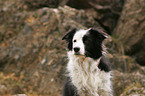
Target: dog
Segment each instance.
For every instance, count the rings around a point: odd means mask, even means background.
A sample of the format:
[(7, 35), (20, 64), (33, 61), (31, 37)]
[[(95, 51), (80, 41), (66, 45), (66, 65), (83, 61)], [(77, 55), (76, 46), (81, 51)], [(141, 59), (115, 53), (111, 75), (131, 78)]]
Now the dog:
[(110, 66), (111, 66), (109, 62), (106, 61), (106, 57), (104, 55), (103, 41), (108, 38), (107, 34), (104, 33), (104, 32), (97, 28), (91, 28), (86, 30), (84, 29), (77, 29), (75, 28), (66, 33), (62, 39), (62, 40), (66, 40), (68, 44), (67, 49), (68, 52), (67, 53), (69, 61), (68, 60), (67, 69), (67, 79), (64, 86), (63, 91), (63, 96), (113, 96), (112, 91), (112, 80), (111, 82), (112, 76), (112, 72)]

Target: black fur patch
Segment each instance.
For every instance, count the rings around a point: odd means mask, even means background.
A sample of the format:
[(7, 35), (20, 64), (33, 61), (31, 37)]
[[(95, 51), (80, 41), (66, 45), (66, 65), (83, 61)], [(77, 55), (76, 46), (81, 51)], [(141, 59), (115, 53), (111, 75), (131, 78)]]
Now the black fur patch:
[(107, 59), (103, 56), (102, 56), (99, 64), (98, 67), (100, 70), (107, 72), (111, 71), (111, 65)]
[(77, 89), (76, 88), (72, 83), (69, 77), (67, 77), (64, 87), (63, 92), (63, 96), (79, 96), (77, 93)]
[(102, 55), (102, 41), (106, 38), (103, 33), (102, 33), (98, 30), (90, 29), (92, 30), (88, 30), (90, 31), (83, 37), (83, 41), (85, 46), (85, 53), (86, 57), (90, 57), (94, 59), (97, 59), (101, 57)]
[(66, 40), (68, 43), (68, 50), (72, 50), (72, 44), (73, 46), (72, 41), (73, 37), (77, 30), (76, 28), (69, 30), (62, 39), (62, 40)]

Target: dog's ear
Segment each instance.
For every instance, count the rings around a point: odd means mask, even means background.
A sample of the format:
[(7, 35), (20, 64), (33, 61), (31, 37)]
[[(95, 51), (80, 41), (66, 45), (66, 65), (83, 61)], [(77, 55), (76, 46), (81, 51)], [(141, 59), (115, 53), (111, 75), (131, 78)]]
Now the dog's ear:
[(102, 40), (107, 39), (108, 38), (107, 34), (102, 31), (102, 30), (95, 28), (90, 28), (89, 30), (91, 34)]
[(73, 37), (77, 29), (76, 28), (72, 28), (74, 29), (71, 29), (66, 33), (62, 39), (63, 40), (65, 40), (69, 42)]

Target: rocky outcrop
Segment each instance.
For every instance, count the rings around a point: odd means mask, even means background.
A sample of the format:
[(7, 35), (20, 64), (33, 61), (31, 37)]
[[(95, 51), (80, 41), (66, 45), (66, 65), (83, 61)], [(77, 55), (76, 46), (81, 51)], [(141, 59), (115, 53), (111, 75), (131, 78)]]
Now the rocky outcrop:
[[(145, 26), (145, 18), (144, 3), (145, 1), (143, 0), (127, 0), (120, 18), (116, 28), (115, 29), (113, 33), (113, 37), (117, 40), (118, 46), (119, 51), (124, 51), (125, 53), (126, 54), (131, 55), (136, 57), (136, 60), (139, 64), (144, 65), (145, 65), (145, 47)], [(123, 49), (122, 50), (120, 46), (122, 46)]]
[[(0, 66), (3, 71), (8, 73), (9, 72), (14, 72), (18, 75), (23, 74), (25, 75), (25, 79), (26, 81), (30, 81), (30, 85), (31, 85), (38, 90), (39, 90), (39, 93), (54, 94), (60, 91), (62, 87), (61, 88), (64, 77), (64, 70), (63, 70), (67, 60), (66, 57), (65, 44), (61, 40), (66, 31), (73, 27), (84, 28), (95, 26), (99, 26), (99, 24), (92, 19), (94, 18), (90, 15), (92, 14), (88, 14), (83, 10), (76, 10), (67, 6), (63, 6), (65, 7), (59, 7), (58, 9), (46, 8), (41, 9), (37, 11), (24, 13), (26, 14), (20, 13), (18, 15), (20, 17), (20, 21), (23, 21), (23, 24), (22, 29), (19, 30), (17, 35), (14, 36), (8, 39), (4, 39), (7, 37), (3, 37), (4, 41), (0, 43)], [(25, 19), (21, 17), (22, 17), (25, 16)], [(17, 15), (16, 16), (15, 18), (17, 18)]]
[[(66, 51), (65, 49), (66, 43), (61, 40), (64, 34), (71, 28), (77, 27), (78, 28), (83, 28), (85, 29), (91, 27), (97, 27), (101, 25), (94, 19), (104, 15), (98, 15), (98, 12), (87, 10), (79, 9), (79, 10), (66, 6), (54, 8), (43, 7), (43, 8), (36, 6), (32, 12), (31, 7), (21, 0), (17, 0), (17, 2), (13, 2), (16, 0), (4, 0), (0, 2), (0, 62), (0, 95), (5, 96), (17, 95), (18, 94), (24, 95), (26, 94), (32, 96), (42, 95), (53, 96), (61, 96), (62, 92), (62, 88), (65, 76), (65, 68), (67, 61)], [(117, 96), (121, 95), (123, 96), (127, 95), (132, 94), (142, 95), (144, 91), (143, 91), (145, 87), (144, 82), (145, 78), (144, 78), (143, 74), (145, 74), (144, 67), (142, 67), (131, 57), (125, 55), (121, 53), (118, 53), (116, 44), (121, 43), (113, 37), (112, 40), (106, 42), (107, 47), (110, 54), (108, 54), (110, 61), (113, 65), (114, 75), (114, 92)], [(106, 2), (111, 0), (96, 0), (99, 2)], [(99, 7), (92, 6), (96, 11), (98, 10), (95, 9)], [(40, 0), (34, 3), (41, 3)], [(27, 0), (28, 2), (33, 1), (34, 0)], [(123, 1), (121, 0), (112, 0), (114, 1)], [(107, 26), (111, 23), (105, 23)], [(101, 8), (100, 12), (104, 12)], [(105, 6), (110, 3), (106, 3), (106, 5), (101, 5)], [(107, 11), (108, 14), (110, 11)]]
[(56, 8), (56, 7), (65, 5), (68, 1), (69, 0), (24, 0), (25, 4), (27, 4), (30, 9), (33, 8), (34, 9), (46, 7)]
[(145, 90), (145, 80), (144, 82), (145, 78), (144, 76), (145, 72), (145, 68), (140, 66), (134, 59), (130, 57), (125, 55), (121, 55), (117, 53), (117, 54), (115, 53), (111, 53), (113, 54), (108, 55), (109, 59), (112, 64), (113, 72), (113, 78), (114, 96), (128, 96), (128, 95), (132, 96), (133, 94), (139, 96), (143, 96), (144, 92), (143, 90)]
[(101, 27), (103, 27), (108, 34), (112, 34), (113, 31), (116, 25), (121, 12), (124, 4), (124, 0), (69, 0), (67, 4), (67, 5), (77, 9), (83, 9), (91, 11), (89, 12), (93, 12), (93, 11), (89, 9), (93, 9), (95, 10), (94, 15), (95, 13), (94, 17), (96, 21), (100, 23)]

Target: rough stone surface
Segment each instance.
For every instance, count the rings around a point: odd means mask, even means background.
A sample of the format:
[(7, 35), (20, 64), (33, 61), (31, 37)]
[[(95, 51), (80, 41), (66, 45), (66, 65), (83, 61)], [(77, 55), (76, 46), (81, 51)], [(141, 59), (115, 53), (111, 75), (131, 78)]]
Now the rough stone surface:
[[(8, 73), (10, 72), (14, 72), (18, 75), (22, 74), (25, 75), (25, 80), (30, 82), (30, 85), (33, 86), (34, 90), (40, 90), (38, 91), (41, 95), (41, 93), (50, 94), (56, 94), (55, 96), (59, 94), (63, 84), (62, 84), (64, 77), (64, 70), (67, 59), (66, 58), (66, 54), (65, 45), (63, 41), (62, 40), (63, 35), (71, 28), (77, 27), (80, 28), (85, 28), (95, 26), (99, 26), (99, 24), (93, 20), (93, 17), (91, 17), (91, 14), (86, 14), (84, 10), (76, 10), (67, 6), (63, 6), (65, 7), (59, 7), (58, 9), (46, 8), (40, 9), (40, 10), (23, 14), (23, 13), (19, 14), (20, 18), (20, 19), (23, 23), (23, 28), (19, 30), (19, 32), (10, 38), (7, 39), (7, 34), (0, 32), (4, 35), (0, 44), (0, 66), (1, 70)], [(26, 16), (25, 20), (22, 16)]]
[[(94, 15), (93, 11), (88, 12), (88, 10), (77, 10), (73, 8), (66, 6), (55, 8), (49, 8), (45, 7), (36, 9), (32, 11), (27, 4), (21, 0), (6, 0), (2, 0), (0, 3), (0, 64), (0, 95), (2, 96), (23, 95), (27, 94), (29, 96), (36, 96), (40, 95), (45, 96), (62, 96), (62, 87), (64, 82), (65, 74), (65, 68), (67, 61), (66, 51), (65, 49), (66, 43), (61, 40), (63, 36), (69, 29), (74, 27), (81, 28), (97, 27), (99, 26), (98, 22), (94, 19)], [(144, 74), (145, 74), (144, 67), (141, 67), (132, 57), (120, 54), (116, 49), (119, 48), (115, 45), (120, 42), (112, 38), (112, 41), (107, 40), (106, 43), (110, 54), (108, 54), (110, 61), (113, 65), (114, 76), (114, 92), (117, 96), (121, 95), (123, 96), (135, 94), (140, 95), (144, 94), (145, 82)], [(102, 0), (97, 0), (100, 1), (104, 2)], [(107, 1), (111, 0), (104, 0)]]
[(115, 29), (113, 33), (113, 37), (117, 40), (118, 46), (119, 51), (124, 51), (125, 54), (128, 54), (136, 57), (136, 61), (142, 65), (145, 65), (145, 47), (145, 26), (144, 28), (145, 24), (145, 0), (127, 0), (120, 18), (116, 28)]
[(112, 34), (113, 30), (114, 29), (116, 25), (121, 12), (124, 4), (125, 0), (69, 0), (67, 4), (68, 5), (74, 8), (81, 9), (90, 10), (88, 11), (93, 12), (93, 11), (89, 9), (93, 9), (95, 10), (94, 15), (95, 13), (94, 17), (96, 21), (100, 23), (101, 27), (103, 27), (108, 34)]
[(48, 7), (55, 8), (59, 6), (65, 5), (68, 1), (69, 0), (22, 0), (26, 3), (24, 4), (27, 4), (29, 8), (35, 8), (35, 9), (39, 8)]

